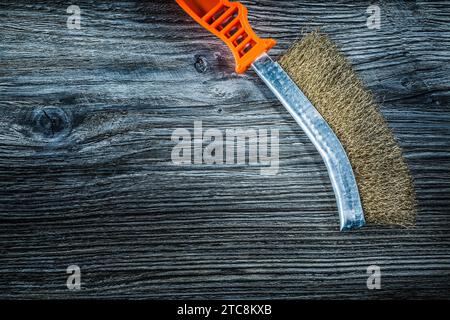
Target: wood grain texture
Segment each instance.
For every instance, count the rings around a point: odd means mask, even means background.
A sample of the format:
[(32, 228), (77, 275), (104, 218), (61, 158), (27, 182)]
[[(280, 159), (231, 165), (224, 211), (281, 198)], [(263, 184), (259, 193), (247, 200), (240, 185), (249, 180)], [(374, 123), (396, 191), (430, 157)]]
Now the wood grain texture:
[[(318, 2), (261, 0), (244, 2), (249, 8), (251, 21), (260, 35), (275, 37), (280, 43), (272, 53), (279, 56), (305, 30), (321, 27), (342, 47), (369, 88), (373, 90), (411, 166), (420, 205), (417, 228), (408, 230), (370, 226), (355, 232), (339, 233), (335, 200), (325, 167), (312, 144), (252, 71), (241, 77), (233, 73), (233, 62), (225, 47), (195, 24), (173, 1), (130, 1), (116, 2), (76, 1), (82, 11), (81, 31), (66, 29), (66, 1), (3, 1), (0, 6), (0, 298), (254, 298), (450, 298), (450, 7), (446, 1), (379, 1), (382, 17), (380, 31), (366, 28), (367, 1)], [(244, 165), (200, 165), (178, 166), (171, 163), (172, 133), (175, 128), (192, 129), (195, 120), (202, 120), (204, 128), (259, 128), (280, 130), (280, 174), (270, 177), (260, 175), (259, 167)], [(82, 291), (75, 292), (66, 289), (66, 266), (78, 264), (82, 271)], [(374, 263), (382, 269), (382, 290), (368, 290), (366, 268)], [(201, 59), (207, 68), (194, 67)]]

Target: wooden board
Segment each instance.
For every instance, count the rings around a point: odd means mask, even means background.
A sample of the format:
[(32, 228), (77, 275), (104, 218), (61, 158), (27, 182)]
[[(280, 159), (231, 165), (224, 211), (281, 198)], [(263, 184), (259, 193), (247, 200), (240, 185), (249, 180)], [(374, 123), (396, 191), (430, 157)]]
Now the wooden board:
[[(450, 266), (450, 8), (445, 1), (380, 1), (381, 29), (368, 29), (367, 1), (327, 2), (261, 0), (244, 2), (249, 8), (251, 21), (259, 35), (275, 37), (279, 42), (272, 55), (279, 56), (303, 31), (319, 27), (328, 32), (350, 58), (361, 77), (382, 104), (382, 110), (402, 146), (414, 176), (420, 206), (417, 227), (411, 230), (370, 226), (356, 232), (338, 233), (337, 209), (328, 175), (319, 154), (272, 94), (252, 72), (240, 77), (233, 72), (233, 62), (225, 46), (198, 27), (173, 1), (76, 1), (81, 10), (81, 30), (67, 29), (67, 1), (2, 1), (0, 14), (0, 298), (449, 298)], [(206, 128), (278, 129), (280, 133), (280, 170), (277, 176), (262, 176), (257, 165), (173, 165), (171, 133), (177, 128), (193, 129), (194, 121), (200, 120)], [(66, 268), (74, 264), (81, 267), (82, 290), (68, 291)], [(379, 265), (382, 273), (382, 290), (367, 290), (367, 266)]]

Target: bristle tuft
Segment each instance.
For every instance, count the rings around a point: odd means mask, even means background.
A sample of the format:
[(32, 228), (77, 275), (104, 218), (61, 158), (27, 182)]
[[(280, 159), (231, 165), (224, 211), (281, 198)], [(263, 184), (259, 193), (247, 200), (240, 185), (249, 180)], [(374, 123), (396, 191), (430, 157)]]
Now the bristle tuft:
[(365, 88), (361, 80), (353, 70), (350, 63), (327, 36), (315, 30), (299, 41), (280, 59), (279, 63), (303, 91), (333, 129), (347, 152), (356, 177), (367, 223), (400, 225), (407, 227), (414, 225), (417, 205), (411, 174), (403, 157), (402, 152), (385, 120), (379, 111), (371, 92)]

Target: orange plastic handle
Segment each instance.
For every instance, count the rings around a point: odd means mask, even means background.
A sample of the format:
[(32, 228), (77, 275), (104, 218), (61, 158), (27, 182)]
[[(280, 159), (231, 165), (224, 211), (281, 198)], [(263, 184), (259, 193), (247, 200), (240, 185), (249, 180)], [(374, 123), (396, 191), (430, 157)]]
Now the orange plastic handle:
[(277, 42), (272, 39), (261, 39), (254, 33), (248, 22), (247, 15), (247, 10), (245, 6), (238, 2), (231, 2), (228, 0), (175, 0), (179, 5), (193, 18), (202, 26), (225, 42), (232, 52), (236, 62), (236, 73), (244, 73), (261, 54), (270, 50)]

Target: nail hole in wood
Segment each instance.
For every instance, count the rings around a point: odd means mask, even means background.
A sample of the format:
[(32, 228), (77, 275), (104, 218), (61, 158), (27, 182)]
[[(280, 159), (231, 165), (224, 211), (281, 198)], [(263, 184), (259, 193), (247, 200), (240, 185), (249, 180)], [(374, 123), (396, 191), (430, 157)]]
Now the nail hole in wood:
[(194, 65), (196, 70), (200, 73), (204, 73), (209, 69), (209, 65), (206, 58), (203, 56), (199, 55), (195, 57), (195, 61)]

